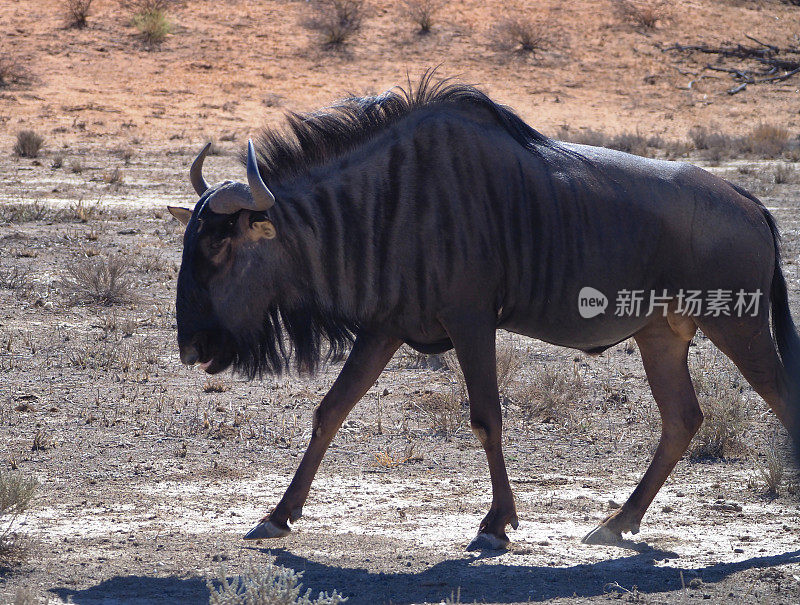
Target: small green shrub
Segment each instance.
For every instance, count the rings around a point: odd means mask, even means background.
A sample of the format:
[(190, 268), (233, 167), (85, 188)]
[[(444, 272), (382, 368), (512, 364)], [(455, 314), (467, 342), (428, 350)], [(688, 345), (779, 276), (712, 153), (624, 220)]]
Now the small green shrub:
[(164, 41), (172, 29), (172, 24), (169, 19), (168, 12), (171, 6), (176, 4), (175, 0), (129, 0), (125, 4), (132, 14), (131, 23), (139, 32), (146, 43), (150, 45), (157, 45)]

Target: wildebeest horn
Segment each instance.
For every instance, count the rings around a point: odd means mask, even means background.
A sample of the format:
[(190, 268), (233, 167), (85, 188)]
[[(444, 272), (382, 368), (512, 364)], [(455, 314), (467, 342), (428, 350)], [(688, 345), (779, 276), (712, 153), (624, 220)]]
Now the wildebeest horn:
[(264, 211), (273, 206), (275, 202), (275, 198), (262, 179), (256, 161), (254, 147), (250, 139), (248, 143), (247, 168), (247, 178), (254, 204), (253, 210), (260, 211)]
[(194, 188), (198, 195), (203, 195), (209, 186), (202, 175), (202, 167), (206, 156), (212, 144), (208, 142), (193, 162), (190, 169), (190, 180)]

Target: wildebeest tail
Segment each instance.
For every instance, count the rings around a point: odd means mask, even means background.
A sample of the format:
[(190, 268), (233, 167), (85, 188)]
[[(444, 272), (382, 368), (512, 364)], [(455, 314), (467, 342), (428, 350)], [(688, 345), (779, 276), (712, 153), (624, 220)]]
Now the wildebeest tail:
[(786, 281), (781, 268), (779, 242), (779, 236), (774, 219), (768, 211), (764, 208), (764, 214), (772, 232), (775, 245), (775, 264), (771, 288), (771, 304), (773, 331), (774, 337), (784, 366), (788, 374), (787, 378), (795, 390), (798, 407), (800, 407), (800, 336), (794, 323), (790, 310)]
[(775, 249), (775, 262), (770, 295), (773, 334), (785, 373), (786, 386), (788, 391), (790, 412), (790, 421), (793, 426), (787, 427), (795, 444), (795, 452), (800, 458), (800, 337), (791, 314), (786, 281), (781, 268), (780, 244), (780, 238), (774, 218), (768, 210), (762, 206), (764, 215), (772, 233)]
[(791, 426), (787, 427), (795, 444), (795, 452), (800, 459), (800, 337), (791, 314), (786, 281), (781, 268), (780, 235), (774, 217), (758, 199), (742, 188), (732, 184), (735, 190), (755, 203), (759, 206), (772, 234), (775, 261), (771, 286), (770, 298), (773, 335), (784, 370), (784, 379), (789, 398), (788, 404)]

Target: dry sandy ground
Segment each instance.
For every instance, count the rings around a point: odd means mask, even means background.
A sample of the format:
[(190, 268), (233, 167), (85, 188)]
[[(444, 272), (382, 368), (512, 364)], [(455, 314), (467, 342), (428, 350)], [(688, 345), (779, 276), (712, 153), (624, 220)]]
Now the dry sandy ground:
[[(435, 18), (432, 34), (421, 37), (402, 15), (399, 2), (374, 2), (362, 30), (344, 52), (323, 51), (302, 25), (310, 9), (305, 1), (190, 0), (174, 10), (174, 33), (156, 50), (146, 50), (117, 0), (96, 0), (88, 29), (66, 29), (58, 0), (5, 0), (0, 6), (0, 51), (22, 58), (35, 80), (27, 90), (0, 91), (0, 148), (7, 148), (17, 129), (32, 127), (46, 135), (53, 145), (103, 147), (195, 144), (208, 136), (244, 138), (263, 123), (275, 123), (286, 110), (310, 110), (326, 105), (348, 92), (380, 91), (414, 78), (432, 66), (441, 65), (441, 73), (481, 85), (497, 99), (516, 108), (533, 126), (552, 134), (563, 124), (575, 129), (589, 127), (614, 132), (639, 130), (648, 135), (683, 136), (690, 126), (714, 124), (735, 133), (762, 121), (781, 124), (796, 131), (800, 124), (798, 80), (753, 87), (732, 97), (725, 92), (732, 84), (723, 73), (704, 71), (707, 77), (686, 90), (710, 58), (689, 59), (661, 50), (675, 43), (750, 43), (745, 34), (785, 47), (797, 33), (798, 9), (776, 1), (674, 1), (656, 30), (643, 32), (619, 21), (611, 1), (536, 2), (535, 8), (523, 2), (448, 1)], [(550, 25), (558, 41), (536, 58), (496, 51), (494, 25), (516, 9)]]
[[(617, 21), (606, 2), (540, 3), (562, 27), (564, 43), (534, 61), (493, 51), (487, 33), (502, 11), (493, 3), (449, 2), (431, 36), (418, 37), (389, 2), (376, 7), (353, 45), (344, 54), (320, 50), (298, 24), (307, 9), (305, 2), (188, 2), (176, 9), (176, 30), (158, 50), (146, 51), (115, 2), (100, 0), (86, 30), (64, 29), (57, 1), (0, 3), (1, 44), (27, 60), (36, 80), (26, 88), (0, 90), (0, 412), (0, 470), (16, 468), (42, 484), (30, 512), (15, 526), (31, 543), (27, 562), (0, 570), (0, 602), (10, 602), (20, 588), (30, 588), (43, 598), (80, 603), (193, 603), (207, 600), (205, 581), (224, 565), (230, 575), (272, 553), (282, 565), (305, 571), (304, 583), (315, 591), (338, 589), (354, 603), (438, 602), (460, 588), (461, 602), (587, 601), (716, 602), (799, 603), (800, 551), (795, 469), (788, 469), (779, 497), (768, 497), (760, 474), (772, 449), (787, 453), (775, 420), (729, 364), (701, 337), (692, 350), (692, 371), (714, 393), (742, 398), (744, 449), (725, 462), (681, 461), (652, 506), (638, 537), (620, 547), (584, 546), (579, 539), (631, 491), (651, 457), (660, 428), (636, 350), (620, 345), (594, 358), (519, 338), (505, 344), (520, 361), (506, 389), (506, 452), (521, 521), (509, 552), (474, 557), (463, 552), (491, 500), (484, 455), (464, 424), (464, 405), (449, 405), (459, 377), (451, 371), (421, 368), (418, 356), (400, 353), (358, 407), (328, 454), (295, 533), (274, 543), (248, 544), (240, 536), (281, 497), (309, 437), (311, 411), (336, 376), (337, 366), (314, 378), (288, 377), (250, 384), (227, 376), (218, 384), (179, 365), (175, 349), (174, 293), (181, 231), (162, 206), (195, 202), (185, 172), (201, 140), (214, 137), (224, 152), (207, 160), (207, 179), (240, 178), (241, 170), (231, 154), (263, 123), (275, 123), (286, 109), (306, 110), (327, 104), (345, 91), (383, 90), (432, 65), (481, 85), (547, 133), (563, 125), (681, 136), (693, 125), (717, 123), (726, 132), (742, 132), (761, 120), (782, 124), (798, 135), (797, 84), (754, 87), (730, 98), (727, 80), (707, 80), (689, 92), (684, 71), (698, 66), (659, 50), (674, 41), (742, 41), (744, 33), (785, 44), (795, 29), (797, 10), (776, 2), (681, 2), (655, 32), (645, 34)], [(798, 166), (789, 164), (789, 183), (774, 183), (775, 162), (737, 161), (712, 170), (751, 189), (773, 210), (785, 236), (786, 271), (795, 317), (800, 317), (800, 236)], [(111, 258), (123, 258), (139, 298), (114, 306), (70, 304), (67, 266)], [(34, 128), (48, 138), (43, 158), (24, 161), (7, 153), (18, 129)], [(560, 376), (564, 396), (547, 412), (532, 413), (538, 402), (554, 397), (539, 381), (542, 375)], [(17, 217), (7, 209), (18, 201), (27, 205), (28, 217)], [(61, 169), (50, 166), (58, 153), (65, 155)], [(45, 448), (31, 450), (37, 433)]]

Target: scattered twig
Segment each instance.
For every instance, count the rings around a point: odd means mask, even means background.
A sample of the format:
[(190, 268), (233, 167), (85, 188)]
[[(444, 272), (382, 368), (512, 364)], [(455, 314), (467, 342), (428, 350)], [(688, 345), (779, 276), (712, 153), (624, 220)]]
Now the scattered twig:
[[(718, 64), (725, 59), (737, 59), (741, 61), (753, 62), (757, 65), (738, 65), (732, 66), (707, 64), (703, 69), (727, 73), (738, 83), (726, 92), (732, 95), (746, 89), (747, 85), (784, 81), (800, 73), (800, 47), (795, 45), (781, 47), (761, 41), (750, 35), (745, 36), (757, 45), (751, 46), (740, 44), (713, 47), (705, 44), (683, 45), (677, 43), (663, 50), (693, 54), (698, 53), (716, 55), (719, 59)], [(683, 75), (696, 75), (689, 72), (685, 73), (676, 67)], [(692, 80), (689, 90), (696, 80)]]

